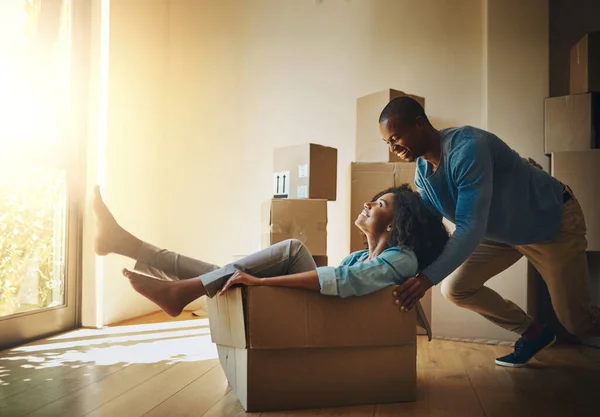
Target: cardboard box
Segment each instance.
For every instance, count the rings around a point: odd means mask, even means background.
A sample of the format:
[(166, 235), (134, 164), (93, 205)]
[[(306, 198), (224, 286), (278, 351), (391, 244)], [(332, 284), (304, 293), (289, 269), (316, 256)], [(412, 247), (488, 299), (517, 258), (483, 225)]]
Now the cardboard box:
[(310, 143), (306, 144), (274, 149), (273, 198), (300, 198), (336, 200), (337, 184), (337, 149), (315, 144)]
[(260, 286), (234, 289), (225, 295), (209, 299), (209, 318), (212, 341), (217, 344), (220, 361), (231, 386), (246, 411), (260, 411), (358, 405), (406, 401), (414, 401), (416, 396), (416, 310), (406, 313), (399, 313), (390, 306), (390, 288), (363, 297), (337, 298), (310, 291)]
[(321, 255), (327, 255), (327, 200), (321, 199), (271, 199), (262, 204), (262, 226), (263, 230), (262, 237), (262, 247), (264, 248), (287, 239), (295, 238), (303, 242), (314, 256)]
[(600, 94), (594, 94), (590, 93), (548, 98), (545, 99), (545, 153), (587, 150), (597, 148), (600, 143)]
[(399, 157), (389, 151), (389, 147), (384, 143), (378, 128), (378, 123), (381, 112), (384, 108), (392, 99), (402, 96), (408, 96), (414, 98), (424, 107), (425, 105), (425, 99), (421, 97), (409, 94), (398, 90), (389, 89), (358, 98), (357, 103), (356, 148), (355, 162), (397, 162), (401, 161)]
[(323, 255), (319, 255), (321, 256), (313, 256), (313, 258), (318, 268), (319, 267), (324, 266), (328, 266), (328, 257)]
[(566, 185), (570, 186), (581, 206), (585, 219), (587, 231), (588, 251), (600, 251), (600, 212), (598, 209), (598, 201), (600, 201), (600, 167), (600, 150), (590, 150), (586, 151), (562, 152), (553, 153), (551, 159), (551, 174)]
[(591, 32), (582, 37), (576, 44), (571, 47), (570, 56), (570, 94), (578, 94), (592, 92), (600, 92), (600, 32)]
[[(350, 252), (366, 249), (364, 234), (355, 226), (354, 222), (362, 210), (364, 203), (371, 200), (374, 195), (387, 188), (407, 183), (416, 191), (416, 187), (414, 184), (414, 179), (416, 163), (387, 163), (383, 162), (379, 163), (366, 163), (352, 162), (351, 167), (351, 205), (350, 210), (351, 214), (350, 231)], [(428, 291), (421, 301), (424, 313), (431, 324), (432, 313), (432, 296), (431, 291)], [(425, 334), (424, 330), (420, 329), (418, 334)]]

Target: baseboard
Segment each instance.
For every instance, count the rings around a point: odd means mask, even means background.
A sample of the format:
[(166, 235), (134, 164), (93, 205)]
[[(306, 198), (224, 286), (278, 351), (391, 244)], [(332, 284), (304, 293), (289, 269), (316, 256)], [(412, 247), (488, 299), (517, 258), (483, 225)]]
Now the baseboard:
[(491, 345), (506, 346), (514, 346), (515, 342), (513, 341), (504, 341), (500, 340), (482, 339), (460, 338), (433, 336), (433, 339), (449, 341), (460, 342), (471, 343)]

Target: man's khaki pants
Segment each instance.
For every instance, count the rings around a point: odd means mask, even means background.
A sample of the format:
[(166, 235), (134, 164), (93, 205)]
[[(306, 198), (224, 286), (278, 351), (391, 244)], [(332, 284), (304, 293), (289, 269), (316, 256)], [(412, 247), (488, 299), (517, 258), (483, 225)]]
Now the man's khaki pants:
[(457, 271), (442, 282), (442, 294), (449, 300), (457, 305), (478, 313), (499, 326), (508, 330), (523, 334), (534, 320), (514, 303), (503, 298), (497, 293), (484, 285), (488, 280), (509, 267), (524, 256), (532, 263), (547, 284), (553, 306), (559, 320), (570, 333), (582, 337), (600, 336), (600, 308), (592, 304), (590, 291), (589, 272), (585, 251), (587, 247), (585, 220), (579, 202), (574, 197), (563, 205), (562, 229), (553, 241), (545, 243), (517, 246), (510, 246), (495, 242), (484, 240)]

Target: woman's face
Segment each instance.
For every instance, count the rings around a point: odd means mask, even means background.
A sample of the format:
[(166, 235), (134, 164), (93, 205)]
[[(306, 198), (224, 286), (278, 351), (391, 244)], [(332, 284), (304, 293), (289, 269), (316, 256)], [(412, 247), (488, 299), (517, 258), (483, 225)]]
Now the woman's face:
[(384, 233), (387, 231), (392, 222), (394, 213), (394, 194), (390, 193), (386, 193), (374, 202), (368, 202), (364, 204), (363, 209), (355, 221), (355, 224), (364, 234), (372, 236)]

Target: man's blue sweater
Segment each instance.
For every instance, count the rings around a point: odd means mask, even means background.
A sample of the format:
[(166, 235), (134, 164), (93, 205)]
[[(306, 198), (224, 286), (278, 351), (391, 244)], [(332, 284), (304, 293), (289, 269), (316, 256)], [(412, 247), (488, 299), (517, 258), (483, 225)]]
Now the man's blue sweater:
[(432, 173), (432, 166), (422, 158), (418, 158), (415, 179), (417, 189), (425, 202), (430, 208), (456, 225), (456, 229), (439, 258), (422, 272), (436, 285), (465, 261), (484, 238), (513, 245), (523, 245), (550, 241), (557, 235), (561, 227), (563, 186), (558, 180), (532, 165), (494, 134), (469, 126), (441, 130), (441, 149), (440, 162), (436, 171)]

